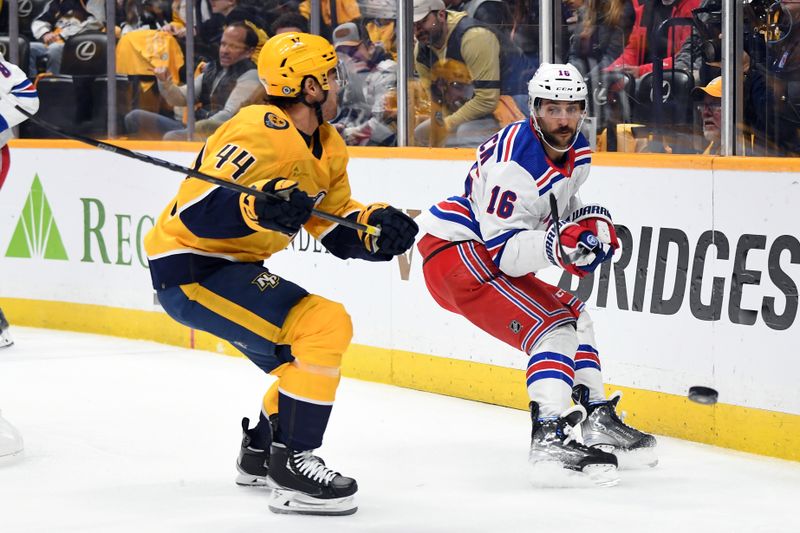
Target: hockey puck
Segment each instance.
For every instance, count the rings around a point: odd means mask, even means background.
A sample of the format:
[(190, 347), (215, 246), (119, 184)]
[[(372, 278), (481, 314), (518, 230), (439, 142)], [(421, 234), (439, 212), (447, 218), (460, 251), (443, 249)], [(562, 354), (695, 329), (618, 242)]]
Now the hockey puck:
[(691, 401), (706, 405), (712, 405), (717, 403), (718, 397), (718, 392), (713, 388), (702, 386), (693, 386), (689, 388), (688, 397)]

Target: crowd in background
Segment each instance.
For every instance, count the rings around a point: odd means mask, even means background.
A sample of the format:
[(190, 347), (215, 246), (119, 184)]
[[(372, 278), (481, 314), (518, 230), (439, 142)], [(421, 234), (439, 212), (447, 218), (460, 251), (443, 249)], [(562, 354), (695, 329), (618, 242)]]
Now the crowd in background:
[[(585, 133), (598, 150), (719, 154), (721, 133), (721, 0), (561, 0), (555, 60), (574, 64), (585, 75), (590, 92)], [(191, 5), (195, 23), (193, 72), (195, 139), (204, 139), (242, 106), (261, 100), (256, 64), (259, 51), (269, 37), (287, 31), (309, 31), (310, 1), (292, 0), (117, 0), (114, 27), (117, 38), (116, 64), (121, 86), (119, 136), (140, 139), (187, 139), (186, 11)], [(414, 77), (409, 82), (413, 144), (427, 146), (476, 146), (498, 129), (529, 114), (526, 83), (539, 64), (539, 0), (413, 0)], [(321, 33), (333, 43), (346, 70), (348, 83), (340, 98), (340, 114), (333, 122), (349, 145), (396, 145), (397, 88), (396, 0), (321, 0)], [(738, 0), (744, 4), (743, 119), (737, 130), (743, 153), (755, 155), (800, 155), (798, 61), (794, 51), (800, 35), (793, 22), (800, 19), (800, 3), (770, 0)], [(86, 78), (75, 66), (83, 42), (101, 46), (108, 27), (104, 0), (21, 0), (19, 4), (21, 47), (20, 62), (39, 86), (43, 111), (60, 104), (72, 112), (70, 123), (99, 129), (103, 120), (91, 121), (101, 95), (87, 104)], [(0, 32), (8, 30), (8, 8), (4, 5)], [(42, 133), (34, 129), (22, 135)]]

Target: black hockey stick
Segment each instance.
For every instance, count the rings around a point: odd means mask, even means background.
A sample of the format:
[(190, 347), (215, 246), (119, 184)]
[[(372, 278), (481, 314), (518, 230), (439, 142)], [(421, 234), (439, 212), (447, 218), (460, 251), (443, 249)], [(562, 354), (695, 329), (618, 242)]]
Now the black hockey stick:
[(558, 212), (557, 201), (553, 193), (550, 193), (549, 197), (551, 221), (555, 226), (555, 232), (559, 250), (562, 260), (565, 265), (570, 265), (573, 261), (572, 257), (565, 253), (560, 240), (560, 226), (559, 228), (560, 217)]
[[(239, 184), (205, 174), (195, 170), (164, 160), (150, 156), (92, 138), (78, 134), (65, 131), (43, 120), (39, 119), (19, 106), (14, 104), (15, 109), (39, 125), (61, 136), (87, 144), (106, 151), (134, 159), (193, 177), (234, 191), (264, 199), (268, 198), (286, 200), (280, 196), (255, 189), (246, 187)], [(313, 208), (312, 213), (316, 217), (336, 223), (354, 230), (358, 230), (377, 237), (380, 233), (380, 227), (360, 223), (319, 210)]]

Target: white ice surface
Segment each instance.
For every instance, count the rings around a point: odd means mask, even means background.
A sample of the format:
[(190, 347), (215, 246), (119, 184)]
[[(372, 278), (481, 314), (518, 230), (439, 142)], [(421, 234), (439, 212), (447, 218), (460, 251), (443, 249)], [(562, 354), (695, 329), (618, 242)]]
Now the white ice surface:
[(243, 533), (432, 532), (563, 532), (619, 533), (631, 531), (678, 532), (800, 532), (800, 465), (663, 437), (659, 437), (660, 465), (653, 470), (622, 472), (620, 486), (602, 489), (532, 489), (525, 478), (530, 421), (526, 412), (344, 378), (321, 454), (329, 465), (358, 479), (360, 510), (351, 517), (310, 517), (274, 515), (267, 510), (267, 491), (236, 486), (234, 464), (239, 449), (241, 416), (255, 417), (270, 379), (246, 360), (137, 341), (11, 326), (16, 345), (0, 351), (0, 405), (4, 416), (21, 430), (27, 447), (22, 457), (0, 465), (0, 533), (35, 532), (239, 532)]

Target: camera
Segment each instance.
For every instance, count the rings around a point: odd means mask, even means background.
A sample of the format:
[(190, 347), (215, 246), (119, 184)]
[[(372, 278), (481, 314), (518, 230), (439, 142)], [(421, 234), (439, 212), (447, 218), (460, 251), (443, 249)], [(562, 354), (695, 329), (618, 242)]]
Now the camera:
[[(800, 58), (793, 57), (794, 47), (788, 38), (794, 28), (791, 14), (781, 0), (743, 0), (744, 27), (743, 32), (743, 49), (750, 56), (751, 64), (763, 68), (775, 77), (794, 78), (800, 73)], [(693, 24), (701, 41), (702, 56), (705, 63), (721, 63), (722, 50), (721, 43), (722, 23), (721, 0), (713, 0), (692, 11)]]
[(721, 41), (722, 25), (721, 2), (715, 0), (702, 7), (692, 11), (693, 23), (701, 40), (701, 48), (703, 59), (705, 63), (717, 63), (721, 62), (721, 54), (722, 50)]

